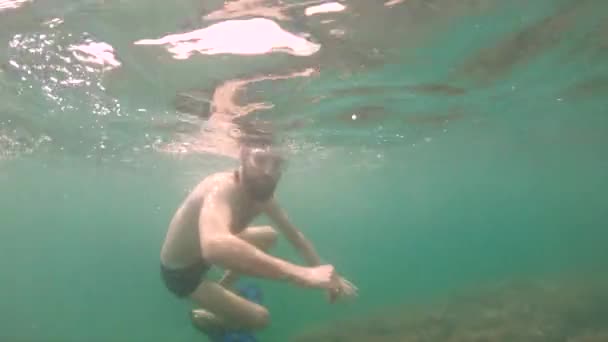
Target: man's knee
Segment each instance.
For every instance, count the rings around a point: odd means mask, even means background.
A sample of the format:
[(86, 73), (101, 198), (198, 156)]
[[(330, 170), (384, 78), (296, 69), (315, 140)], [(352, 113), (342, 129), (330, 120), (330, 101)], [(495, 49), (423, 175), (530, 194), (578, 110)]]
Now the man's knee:
[(262, 235), (263, 244), (268, 248), (269, 248), (275, 245), (278, 238), (278, 233), (270, 226), (266, 226), (262, 227), (264, 228)]
[(248, 228), (242, 233), (241, 237), (247, 241), (265, 250), (270, 248), (275, 245), (278, 238), (278, 233), (270, 226), (257, 226)]
[(250, 329), (256, 330), (260, 330), (266, 328), (269, 324), (270, 319), (270, 315), (267, 309), (262, 307), (259, 307), (253, 316), (247, 324)]

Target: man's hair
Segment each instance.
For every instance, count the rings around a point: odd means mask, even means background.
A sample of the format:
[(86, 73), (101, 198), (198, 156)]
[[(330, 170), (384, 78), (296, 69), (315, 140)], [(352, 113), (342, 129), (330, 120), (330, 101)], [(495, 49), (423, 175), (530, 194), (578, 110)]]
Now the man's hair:
[(278, 165), (282, 165), (285, 160), (282, 154), (278, 149), (268, 145), (266, 146), (242, 146), (240, 152), (240, 161), (241, 165), (246, 166), (256, 166), (256, 159), (260, 158), (265, 159), (269, 159), (278, 164)]

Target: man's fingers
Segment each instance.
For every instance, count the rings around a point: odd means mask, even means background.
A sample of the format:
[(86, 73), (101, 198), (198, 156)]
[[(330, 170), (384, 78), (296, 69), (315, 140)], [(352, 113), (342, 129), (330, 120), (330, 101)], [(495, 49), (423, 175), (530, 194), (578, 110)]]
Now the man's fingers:
[(343, 291), (347, 293), (349, 295), (356, 295), (358, 288), (353, 284), (349, 281), (345, 279), (342, 279), (342, 287)]
[(340, 295), (339, 290), (338, 288), (330, 288), (332, 289), (328, 289), (326, 293), (327, 294), (327, 298), (330, 303), (335, 303), (339, 296)]
[(333, 303), (339, 299), (339, 298), (344, 296), (348, 297), (352, 297), (357, 296), (358, 288), (351, 282), (335, 273), (332, 282), (334, 284), (327, 289), (328, 297), (329, 301)]
[(347, 280), (343, 278), (342, 281), (345, 284), (349, 287), (355, 290), (359, 290), (358, 289), (354, 284)]
[(357, 287), (349, 281), (345, 279), (342, 280), (347, 284), (345, 285), (347, 285), (352, 288), (355, 289), (357, 289)]

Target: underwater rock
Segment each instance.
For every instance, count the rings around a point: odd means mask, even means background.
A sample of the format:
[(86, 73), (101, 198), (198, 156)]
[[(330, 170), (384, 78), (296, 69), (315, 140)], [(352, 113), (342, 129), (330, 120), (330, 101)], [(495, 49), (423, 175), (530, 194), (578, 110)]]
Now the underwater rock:
[(569, 338), (568, 342), (603, 342), (608, 341), (608, 329), (602, 332), (596, 332), (590, 333), (570, 339)]
[(483, 84), (495, 81), (508, 75), (518, 65), (523, 64), (557, 47), (565, 39), (563, 34), (574, 27), (581, 8), (589, 4), (585, 1), (576, 1), (568, 3), (552, 14), (535, 22), (513, 34), (509, 34), (493, 46), (481, 49), (467, 59), (456, 74), (460, 76), (470, 77), (479, 81)]
[(441, 301), (415, 308), (409, 305), (387, 309), (381, 313), (347, 321), (331, 322), (326, 326), (297, 335), (291, 340), (295, 342), (313, 341), (318, 342), (400, 341), (409, 342), (502, 342), (514, 341), (545, 342), (563, 341), (572, 342), (591, 342), (608, 341), (608, 283), (602, 279), (592, 280), (573, 277), (573, 279), (551, 280), (542, 279), (513, 281), (493, 286), (481, 287), (454, 294)]
[(462, 95), (466, 94), (466, 89), (446, 84), (420, 84), (418, 85), (407, 86), (406, 88), (413, 92), (428, 94), (439, 95), (446, 95), (451, 96)]
[(599, 75), (578, 82), (574, 84), (566, 90), (562, 92), (561, 98), (571, 99), (592, 98), (596, 96), (601, 96), (604, 94), (608, 93), (608, 76)]

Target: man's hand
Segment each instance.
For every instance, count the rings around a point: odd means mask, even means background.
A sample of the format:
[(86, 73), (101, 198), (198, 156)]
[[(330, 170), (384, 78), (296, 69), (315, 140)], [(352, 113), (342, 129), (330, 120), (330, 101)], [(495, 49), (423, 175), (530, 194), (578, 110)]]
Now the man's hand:
[(328, 290), (332, 288), (333, 284), (334, 274), (334, 267), (331, 265), (320, 265), (322, 266), (308, 267), (301, 267), (295, 274), (293, 281), (301, 286), (313, 288), (319, 288)]
[(266, 211), (267, 215), (276, 223), (279, 230), (283, 232), (292, 245), (296, 248), (306, 261), (308, 265), (316, 265), (305, 269), (296, 275), (294, 281), (302, 286), (320, 288), (327, 290), (329, 301), (333, 303), (341, 296), (353, 297), (357, 295), (358, 288), (347, 280), (334, 273), (334, 268), (330, 265), (321, 265), (321, 261), (312, 244), (290, 221), (284, 211), (279, 206), (275, 199), (273, 199), (267, 203)]
[(334, 303), (340, 297), (356, 297), (358, 294), (358, 288), (353, 284), (349, 281), (342, 277), (338, 275), (336, 275), (333, 280), (333, 284), (332, 288), (328, 289), (328, 299), (330, 303)]

